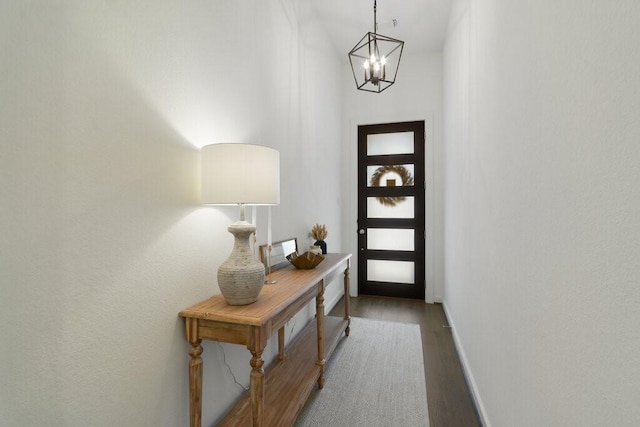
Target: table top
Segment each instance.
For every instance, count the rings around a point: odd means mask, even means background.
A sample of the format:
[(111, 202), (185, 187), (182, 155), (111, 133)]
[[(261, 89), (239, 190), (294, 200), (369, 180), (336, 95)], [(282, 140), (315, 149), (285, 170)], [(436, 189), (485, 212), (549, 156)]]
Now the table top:
[(311, 288), (317, 285), (322, 279), (335, 273), (338, 268), (351, 257), (351, 254), (339, 254), (331, 253), (325, 255), (325, 260), (312, 270), (299, 270), (291, 265), (273, 272), (268, 276), (269, 280), (276, 280), (276, 284), (265, 284), (256, 302), (247, 305), (239, 306), (229, 305), (221, 294), (209, 298), (179, 312), (180, 317), (203, 319), (244, 325), (261, 326), (287, 308), (291, 302), (307, 292)]

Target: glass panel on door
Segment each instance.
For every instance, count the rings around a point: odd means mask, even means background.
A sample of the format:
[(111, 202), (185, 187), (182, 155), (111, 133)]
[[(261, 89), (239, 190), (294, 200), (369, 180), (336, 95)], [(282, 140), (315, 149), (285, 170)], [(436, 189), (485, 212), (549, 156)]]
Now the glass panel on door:
[(367, 277), (369, 281), (378, 282), (385, 282), (407, 284), (415, 284), (415, 270), (413, 262), (403, 261), (371, 260), (367, 260)]
[(368, 218), (414, 218), (414, 197), (402, 197), (403, 200), (399, 202), (393, 200), (393, 197), (369, 197), (367, 200), (367, 208)]
[(369, 134), (367, 140), (367, 156), (385, 155), (406, 154), (410, 154), (414, 153), (414, 132), (398, 132), (396, 133), (391, 133)]
[(401, 165), (373, 165), (367, 166), (367, 183), (368, 187), (391, 187), (414, 186), (414, 164), (403, 164)]
[(399, 229), (377, 228), (369, 228), (367, 231), (367, 249), (372, 250), (384, 250), (407, 251), (415, 251), (414, 233), (414, 229)]

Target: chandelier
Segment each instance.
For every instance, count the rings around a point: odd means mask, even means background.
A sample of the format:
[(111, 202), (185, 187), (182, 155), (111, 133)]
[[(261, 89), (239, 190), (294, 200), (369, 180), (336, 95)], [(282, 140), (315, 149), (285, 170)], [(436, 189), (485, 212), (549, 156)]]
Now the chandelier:
[[(376, 14), (377, 4), (377, 0), (374, 0), (374, 32), (368, 32), (355, 46), (348, 54), (357, 89), (371, 92), (380, 93), (396, 82), (395, 81), (403, 49), (404, 42), (399, 40), (376, 33), (377, 27)], [(394, 27), (396, 22), (394, 19)]]

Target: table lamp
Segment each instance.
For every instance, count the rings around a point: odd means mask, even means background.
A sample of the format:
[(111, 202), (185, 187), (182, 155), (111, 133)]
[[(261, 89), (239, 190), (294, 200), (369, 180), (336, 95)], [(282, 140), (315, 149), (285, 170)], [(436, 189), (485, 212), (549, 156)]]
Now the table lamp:
[(229, 226), (228, 230), (235, 238), (233, 250), (228, 258), (219, 268), (217, 274), (219, 288), (227, 303), (231, 305), (246, 305), (256, 301), (263, 286), (265, 277), (265, 266), (255, 257), (250, 245), (249, 239), (256, 229), (254, 225), (245, 221), (245, 205), (276, 205), (280, 202), (279, 152), (271, 148), (258, 145), (229, 143), (221, 143), (204, 146), (201, 153), (202, 203), (206, 205), (240, 205), (240, 219)]

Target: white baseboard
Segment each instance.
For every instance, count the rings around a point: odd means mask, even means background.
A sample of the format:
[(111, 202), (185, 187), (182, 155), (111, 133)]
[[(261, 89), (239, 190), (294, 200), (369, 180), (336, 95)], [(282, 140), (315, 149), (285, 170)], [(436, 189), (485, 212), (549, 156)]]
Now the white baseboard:
[(457, 334), (454, 322), (448, 311), (445, 303), (443, 302), (443, 308), (451, 329), (454, 343), (460, 359), (465, 379), (470, 389), (471, 395), (479, 415), (481, 424), (486, 427), (491, 427), (487, 414), (472, 373), (470, 369), (464, 348)]

